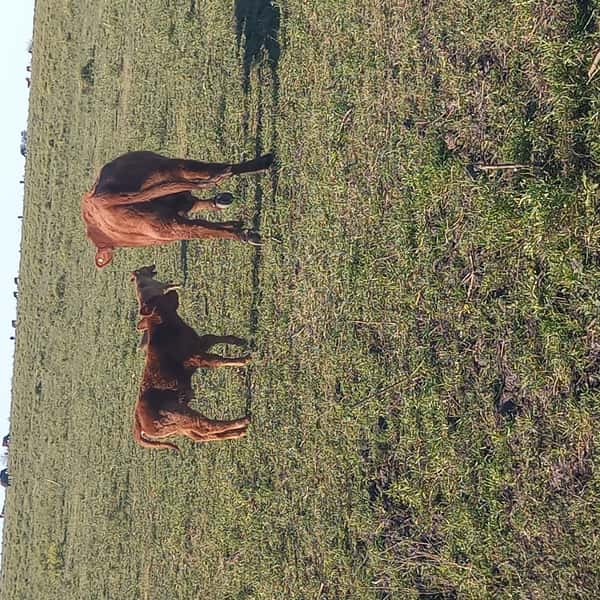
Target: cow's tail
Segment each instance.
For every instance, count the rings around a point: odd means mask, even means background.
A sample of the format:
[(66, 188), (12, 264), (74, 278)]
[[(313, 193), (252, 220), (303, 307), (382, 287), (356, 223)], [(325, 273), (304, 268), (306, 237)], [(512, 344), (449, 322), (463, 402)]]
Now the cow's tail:
[(273, 163), (274, 158), (273, 154), (269, 153), (257, 158), (237, 164), (233, 165), (231, 171), (233, 175), (247, 174), (259, 172), (263, 171), (269, 168)]
[(134, 439), (142, 447), (159, 449), (162, 448), (175, 450), (176, 452), (180, 452), (179, 448), (174, 444), (167, 442), (162, 442), (151, 440), (145, 437), (137, 413), (135, 413), (134, 418), (133, 430), (132, 430)]

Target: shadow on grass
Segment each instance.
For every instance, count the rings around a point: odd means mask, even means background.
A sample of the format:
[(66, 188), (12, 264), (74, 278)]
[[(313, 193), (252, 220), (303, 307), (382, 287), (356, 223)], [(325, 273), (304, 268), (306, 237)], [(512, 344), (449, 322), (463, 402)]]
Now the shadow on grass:
[(235, 0), (236, 31), (238, 50), (243, 50), (243, 61), (244, 71), (243, 88), (246, 95), (250, 92), (250, 73), (253, 66), (258, 64), (266, 57), (273, 72), (276, 72), (280, 55), (280, 48), (278, 39), (280, 24), (280, 12), (279, 7), (273, 5), (270, 0)]
[(596, 21), (593, 4), (592, 0), (576, 0), (575, 4), (576, 6), (576, 16), (575, 23), (573, 28), (576, 33), (585, 33), (589, 34), (594, 32), (596, 27)]
[[(277, 156), (277, 131), (275, 121), (279, 99), (279, 87), (278, 64), (280, 56), (279, 33), (281, 17), (280, 9), (269, 0), (236, 0), (235, 7), (237, 46), (243, 60), (243, 78), (242, 83), (245, 99), (243, 131), (246, 139), (250, 136), (255, 140), (255, 155), (259, 156), (266, 151), (272, 152)], [(262, 251), (259, 246), (254, 255), (252, 269), (252, 303), (250, 311), (250, 329), (253, 339), (258, 331), (261, 299), (260, 273), (262, 262)], [(252, 223), (253, 228), (260, 231), (264, 198), (263, 185), (258, 181), (254, 197), (254, 217)], [(250, 132), (251, 92), (251, 74), (253, 69), (257, 69), (258, 79), (258, 88), (256, 95), (255, 131)], [(252, 393), (252, 377), (249, 369), (246, 379), (246, 390), (247, 412), (251, 413)], [(265, 119), (270, 119), (271, 137), (269, 141), (269, 148), (265, 149), (262, 141)], [(270, 171), (273, 196), (277, 188), (277, 169), (275, 165)]]
[(187, 282), (188, 276), (188, 252), (189, 240), (182, 240), (180, 246), (180, 261), (181, 267), (183, 274), (183, 278), (182, 285), (185, 286)]

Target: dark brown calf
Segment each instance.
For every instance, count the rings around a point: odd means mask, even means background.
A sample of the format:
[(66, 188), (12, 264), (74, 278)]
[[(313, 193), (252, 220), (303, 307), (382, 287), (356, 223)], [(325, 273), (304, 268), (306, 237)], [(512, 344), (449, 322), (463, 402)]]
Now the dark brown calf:
[(211, 368), (226, 366), (242, 367), (249, 363), (250, 355), (234, 358), (223, 357), (208, 352), (213, 345), (224, 343), (245, 346), (245, 340), (234, 336), (199, 335), (177, 315), (178, 295), (174, 290), (162, 295), (155, 296), (145, 304), (151, 313), (142, 317), (137, 328), (148, 333), (145, 365), (139, 394), (134, 412), (133, 437), (139, 445), (151, 448), (167, 448), (179, 450), (174, 443), (155, 441), (172, 435), (184, 435), (198, 442), (240, 438), (245, 435), (250, 418), (246, 416), (235, 420), (223, 421), (209, 419), (187, 406), (193, 396), (191, 377), (198, 367)]
[[(199, 238), (211, 238), (232, 239), (258, 244), (259, 238), (256, 232), (244, 229), (241, 221), (214, 222), (197, 219), (187, 219), (186, 214), (203, 210), (219, 210), (232, 201), (228, 195), (219, 195), (211, 199), (199, 199), (191, 194), (191, 190), (212, 187), (231, 176), (259, 172), (268, 169), (274, 160), (271, 154), (238, 164), (220, 163), (206, 163), (193, 160), (166, 157), (151, 152), (139, 151), (122, 155), (103, 167), (91, 191), (83, 195), (81, 206), (82, 216), (85, 223), (87, 236), (97, 248), (95, 260), (97, 267), (105, 267), (111, 260), (116, 247), (134, 247), (164, 244), (172, 241)], [(218, 199), (227, 196), (223, 202)]]

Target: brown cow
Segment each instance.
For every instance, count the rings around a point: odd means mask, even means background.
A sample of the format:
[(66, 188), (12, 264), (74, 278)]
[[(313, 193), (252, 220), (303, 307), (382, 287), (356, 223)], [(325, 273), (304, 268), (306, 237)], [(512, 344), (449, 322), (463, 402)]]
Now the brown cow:
[(147, 330), (148, 340), (144, 370), (138, 398), (134, 412), (133, 435), (138, 444), (145, 447), (179, 449), (174, 443), (155, 441), (173, 435), (184, 435), (197, 442), (239, 438), (245, 435), (250, 420), (248, 416), (228, 421), (211, 420), (192, 409), (188, 405), (193, 396), (191, 378), (198, 367), (211, 368), (226, 366), (242, 367), (248, 364), (252, 357), (248, 355), (237, 358), (229, 358), (209, 353), (209, 349), (216, 344), (227, 343), (242, 346), (246, 343), (243, 339), (233, 336), (199, 335), (177, 315), (178, 295), (174, 290), (163, 295), (155, 296), (148, 303), (150, 314), (143, 316), (138, 325), (139, 330)]
[(268, 154), (255, 159), (237, 164), (223, 163), (207, 163), (178, 158), (173, 159), (148, 151), (136, 151), (122, 155), (103, 167), (91, 191), (83, 195), (81, 206), (82, 216), (85, 223), (87, 236), (97, 248), (95, 260), (97, 268), (105, 267), (111, 260), (116, 247), (134, 247), (163, 244), (173, 241), (200, 238), (212, 238), (231, 239), (257, 244), (260, 240), (256, 231), (243, 229), (242, 221), (213, 222), (197, 219), (187, 219), (186, 214), (206, 210), (220, 210), (231, 203), (231, 194), (220, 194), (211, 199), (199, 199), (191, 194), (191, 190), (214, 186), (230, 176), (260, 172), (270, 168), (274, 156)]

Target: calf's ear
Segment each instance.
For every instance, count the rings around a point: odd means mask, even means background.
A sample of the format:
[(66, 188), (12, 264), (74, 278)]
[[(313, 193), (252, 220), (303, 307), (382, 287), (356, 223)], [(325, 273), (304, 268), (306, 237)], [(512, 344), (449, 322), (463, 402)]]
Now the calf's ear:
[(113, 248), (103, 248), (97, 250), (95, 257), (95, 263), (98, 268), (102, 268), (109, 264), (113, 257)]

